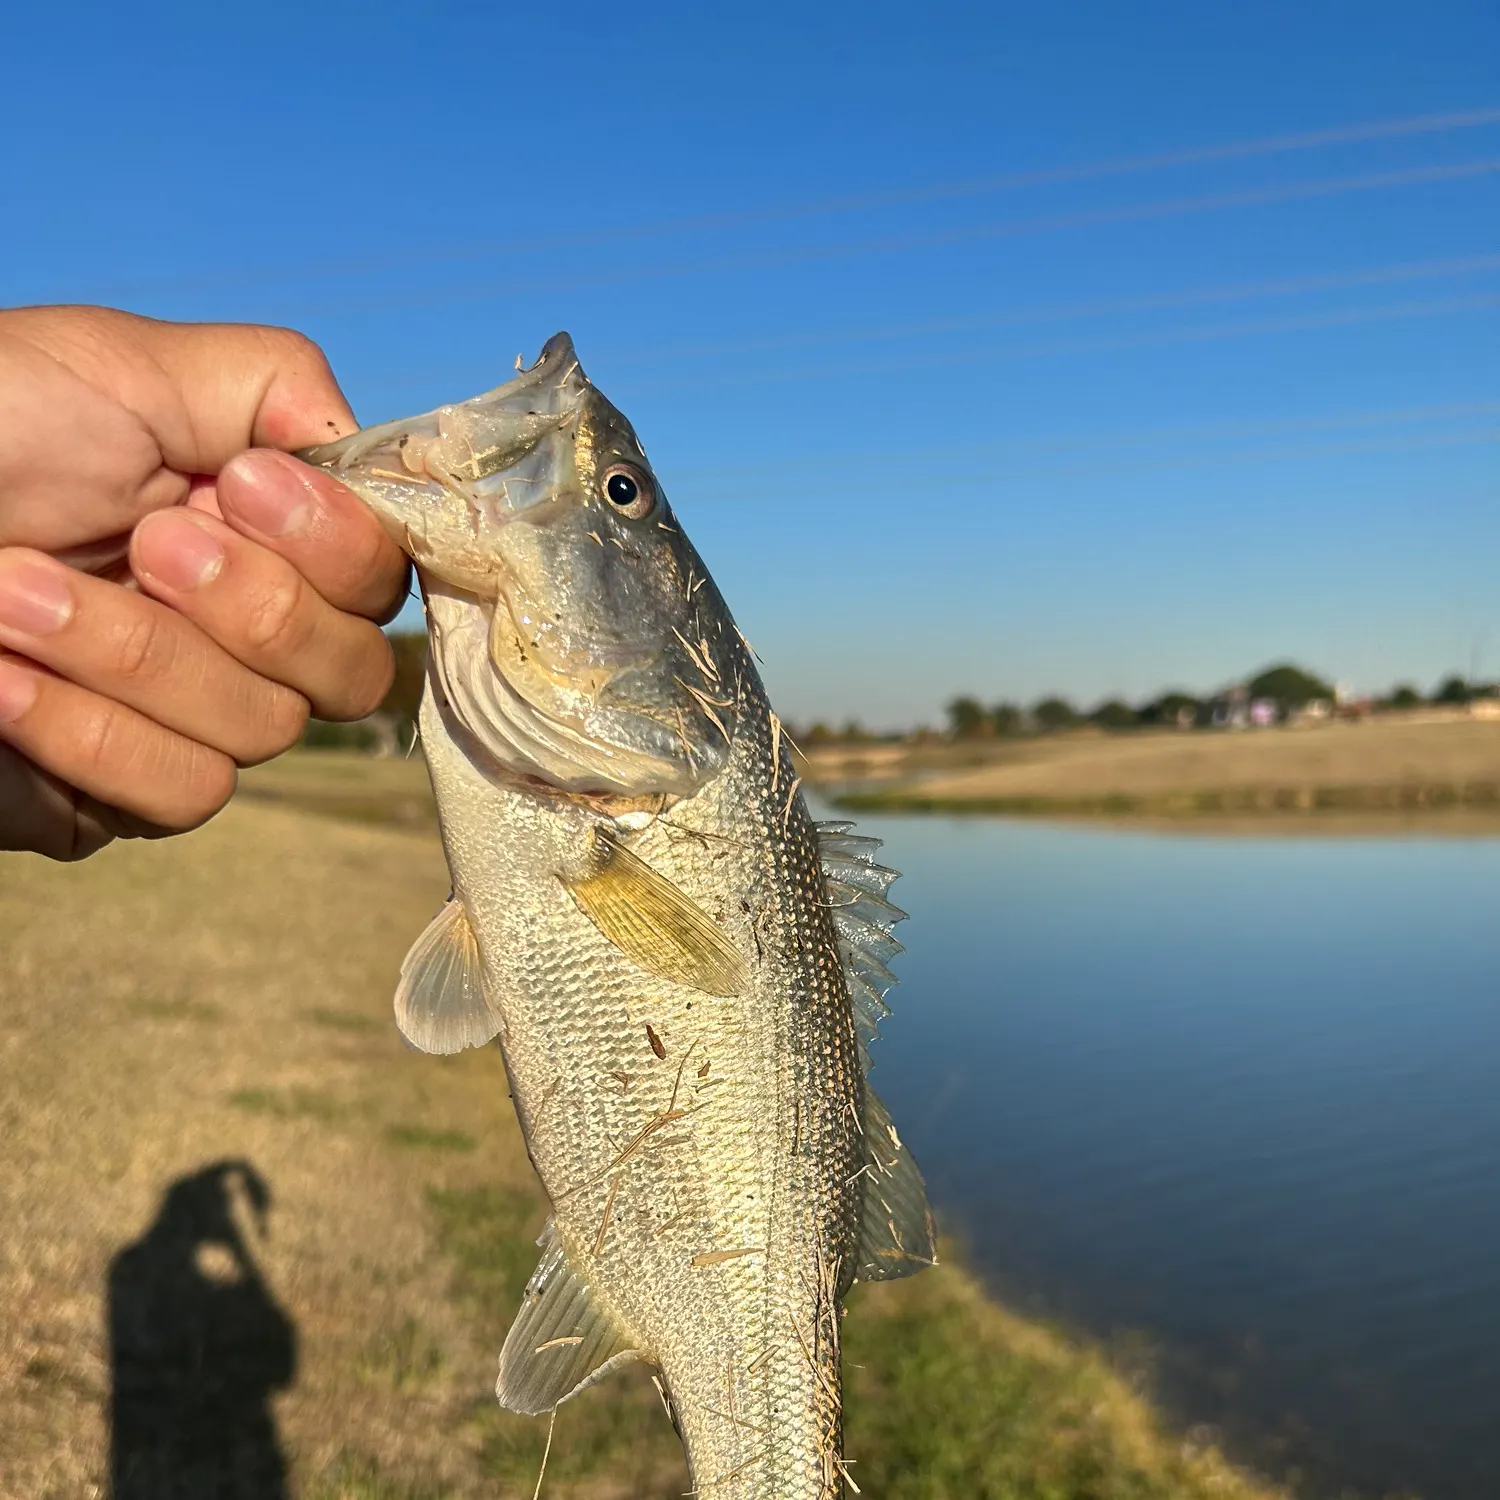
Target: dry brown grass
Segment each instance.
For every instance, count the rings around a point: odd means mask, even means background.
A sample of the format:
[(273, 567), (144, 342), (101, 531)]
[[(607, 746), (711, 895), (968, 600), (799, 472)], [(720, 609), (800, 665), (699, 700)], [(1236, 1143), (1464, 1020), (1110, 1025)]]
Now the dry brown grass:
[[(493, 1050), (444, 1061), (406, 1053), (389, 1022), (390, 987), (405, 948), (448, 889), (433, 838), (248, 802), (193, 836), (161, 844), (116, 846), (81, 867), (55, 867), (25, 856), (0, 856), (0, 1096), (5, 1140), (0, 1163), (0, 1496), (100, 1496), (107, 1485), (111, 1369), (104, 1288), (112, 1259), (152, 1224), (169, 1185), (222, 1158), (252, 1162), (273, 1193), (267, 1238), (244, 1226), (267, 1286), (298, 1331), (297, 1378), (273, 1405), (295, 1492), (312, 1500), (396, 1500), (529, 1493), (544, 1425), (499, 1415), (490, 1396), (499, 1341), (531, 1262), (543, 1210)], [(1209, 1453), (1185, 1452), (1099, 1358), (988, 1304), (962, 1274), (947, 1270), (868, 1294), (849, 1319), (861, 1365), (852, 1394), (851, 1451), (891, 1495), (1130, 1500), (1172, 1496), (1265, 1496)], [(675, 1442), (641, 1374), (611, 1381), (563, 1410), (547, 1493), (553, 1496), (675, 1495), (685, 1488)], [(409, 794), (419, 770), (328, 760), (279, 768), (282, 784), (346, 810), (363, 795)]]
[(1010, 812), (1166, 815), (1208, 812), (1218, 814), (1467, 805), (1500, 818), (1500, 722), (1462, 718), (1430, 722), (1389, 719), (1252, 732), (1163, 732), (1063, 734), (1018, 741), (981, 742), (918, 750), (905, 759), (863, 764), (848, 751), (815, 751), (809, 775), (825, 784), (856, 781), (870, 794), (870, 805), (986, 808)]

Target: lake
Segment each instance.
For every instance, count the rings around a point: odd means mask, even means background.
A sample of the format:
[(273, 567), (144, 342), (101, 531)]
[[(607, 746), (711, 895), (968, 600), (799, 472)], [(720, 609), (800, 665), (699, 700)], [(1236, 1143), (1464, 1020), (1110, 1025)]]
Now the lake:
[(978, 819), (864, 818), (904, 876), (891, 894), (910, 913), (893, 1016), (875, 1050), (875, 1082), (924, 1167), (941, 1222), (1005, 1301), (1091, 1334), (1149, 1370), (1151, 1385), (1181, 1423), (1210, 1423), (1232, 1454), (1313, 1494), (1419, 1492), (1430, 1500), (1500, 1496), (1500, 840), (1430, 838), (1217, 838)]

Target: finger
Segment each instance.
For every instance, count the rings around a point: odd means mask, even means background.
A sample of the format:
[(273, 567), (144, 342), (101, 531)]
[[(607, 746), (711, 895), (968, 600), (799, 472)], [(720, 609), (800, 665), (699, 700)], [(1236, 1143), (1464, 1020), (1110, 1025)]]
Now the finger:
[(217, 477), (218, 510), (231, 526), (288, 559), (329, 603), (383, 623), (394, 616), (407, 596), (408, 561), (369, 510), (349, 489), (328, 475), (283, 454), (260, 449), (233, 459)]
[(211, 516), (179, 509), (150, 516), (136, 529), (131, 561), (142, 588), (190, 621), (251, 672), (300, 693), (320, 718), (342, 720), (361, 718), (378, 708), (395, 674), (391, 650), (383, 632), (369, 620), (337, 609), (322, 597), (292, 563)]
[(0, 317), (0, 332), (27, 341), (80, 376), (90, 386), (136, 416), (159, 448), (162, 464), (182, 475), (217, 472), (235, 453), (260, 445), (289, 449), (332, 440), (357, 425), (322, 352), (315, 343), (292, 330), (251, 325), (170, 323), (97, 306), (17, 308)]
[(235, 788), (235, 765), (228, 756), (168, 729), (132, 709), (48, 673), (13, 656), (0, 656), (0, 738), (45, 772), (110, 807), (165, 830), (182, 831), (200, 825), (226, 804)]
[(0, 850), (33, 852), (58, 861), (69, 862), (86, 858), (117, 838), (160, 837), (171, 831), (102, 804), (37, 767), (12, 748), (0, 742)]
[(70, 861), (90, 854), (109, 841), (109, 835), (92, 822), (88, 831), (98, 836), (81, 838), (75, 790), (37, 768), (11, 747), (0, 743), (0, 850), (34, 852), (55, 860)]
[[(75, 573), (48, 557), (21, 549), (0, 550), (0, 643), (84, 689), (117, 701), (172, 731), (247, 763), (269, 758), (296, 742), (305, 724), (309, 705), (295, 690), (265, 678), (237, 660), (180, 613), (136, 591)], [(198, 567), (213, 567), (213, 561), (199, 556)]]

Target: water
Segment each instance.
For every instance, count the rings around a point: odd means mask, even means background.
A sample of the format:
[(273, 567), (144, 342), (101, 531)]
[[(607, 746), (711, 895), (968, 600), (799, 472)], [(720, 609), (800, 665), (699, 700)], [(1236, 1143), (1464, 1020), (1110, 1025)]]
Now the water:
[(1432, 1500), (1500, 1496), (1500, 841), (1423, 839), (1212, 839), (981, 820), (865, 819), (905, 876), (892, 895), (911, 912), (896, 1011), (876, 1049), (875, 1082), (925, 1167), (938, 1214), (1003, 1297), (1123, 1346), (1149, 1344), (1156, 1388), (1181, 1420), (1214, 1424), (1231, 1451), (1315, 1494), (1418, 1492)]

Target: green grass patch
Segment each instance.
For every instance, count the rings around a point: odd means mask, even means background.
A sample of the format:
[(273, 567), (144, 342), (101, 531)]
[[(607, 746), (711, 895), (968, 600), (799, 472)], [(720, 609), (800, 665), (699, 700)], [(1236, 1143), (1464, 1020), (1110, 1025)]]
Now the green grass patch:
[(327, 1095), (299, 1088), (279, 1089), (251, 1089), (236, 1090), (227, 1097), (231, 1105), (248, 1113), (266, 1115), (281, 1119), (311, 1118), (330, 1123), (347, 1118), (348, 1108)]
[(1252, 814), (1293, 816), (1321, 812), (1409, 812), (1458, 808), (1494, 808), (1500, 801), (1500, 783), (1488, 781), (1216, 788), (1154, 794), (967, 796), (932, 795), (896, 788), (845, 793), (831, 799), (834, 806), (849, 811), (1003, 815), (1008, 817), (1175, 818)]
[(1229, 1468), (1212, 1449), (1196, 1449), (1165, 1430), (1152, 1408), (1097, 1351), (1076, 1346), (1046, 1327), (1015, 1317), (992, 1303), (964, 1273), (943, 1266), (906, 1281), (855, 1290), (844, 1326), (848, 1457), (860, 1488), (885, 1500), (1222, 1500), (1269, 1500), (1270, 1493)]
[(317, 1009), (308, 1013), (308, 1018), (315, 1024), (328, 1029), (354, 1033), (372, 1033), (383, 1029), (382, 1024), (371, 1017), (355, 1012), (330, 1009)]
[(159, 1020), (187, 1020), (197, 1022), (212, 1022), (221, 1019), (221, 1012), (211, 1005), (186, 999), (139, 998), (128, 1003), (128, 1010), (133, 1016)]
[(476, 1149), (478, 1142), (473, 1136), (459, 1130), (434, 1130), (419, 1126), (403, 1124), (391, 1124), (386, 1129), (386, 1138), (393, 1144), (403, 1148), (447, 1152), (467, 1153)]
[(356, 1372), (367, 1384), (402, 1392), (423, 1389), (441, 1374), (448, 1362), (442, 1345), (417, 1319), (408, 1317), (395, 1329), (371, 1339), (357, 1361)]
[(304, 1492), (304, 1500), (450, 1500), (451, 1490), (393, 1476), (368, 1455), (347, 1452), (341, 1454), (316, 1477)]

